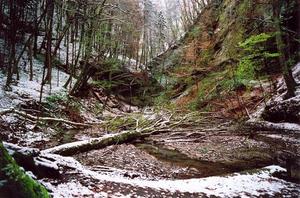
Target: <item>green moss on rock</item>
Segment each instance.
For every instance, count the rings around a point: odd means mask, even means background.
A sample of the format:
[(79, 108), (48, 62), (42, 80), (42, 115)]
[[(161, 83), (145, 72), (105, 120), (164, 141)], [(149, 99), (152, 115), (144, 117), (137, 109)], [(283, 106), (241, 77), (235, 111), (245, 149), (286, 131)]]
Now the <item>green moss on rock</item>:
[(19, 167), (15, 161), (8, 153), (4, 147), (2, 143), (0, 143), (0, 180), (3, 181), (1, 186), (0, 187), (0, 191), (4, 191), (8, 193), (9, 193), (9, 195), (13, 197), (24, 198), (46, 198), (50, 197), (45, 187), (40, 184), (27, 175), (24, 170)]

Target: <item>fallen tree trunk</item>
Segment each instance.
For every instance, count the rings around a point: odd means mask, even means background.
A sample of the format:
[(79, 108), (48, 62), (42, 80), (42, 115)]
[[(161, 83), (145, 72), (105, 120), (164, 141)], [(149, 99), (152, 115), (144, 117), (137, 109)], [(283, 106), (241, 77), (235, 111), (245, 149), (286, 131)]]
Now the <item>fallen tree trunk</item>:
[(264, 110), (262, 114), (262, 118), (267, 121), (274, 122), (288, 122), (300, 124), (300, 97), (296, 97), (286, 100), (273, 102), (267, 105)]
[(120, 133), (108, 135), (98, 138), (94, 138), (87, 140), (80, 141), (64, 144), (51, 148), (41, 151), (44, 153), (52, 153), (66, 156), (70, 156), (76, 154), (92, 150), (99, 149), (115, 144), (120, 144), (129, 142), (135, 140), (139, 138), (144, 138), (156, 134), (168, 131), (162, 129), (172, 129), (179, 125), (189, 117), (189, 115), (184, 116), (182, 119), (176, 122), (170, 123), (171, 116), (166, 120), (163, 118), (159, 118), (155, 120), (150, 124), (142, 128), (139, 128), (139, 119), (136, 120), (136, 129), (129, 131), (125, 131)]
[(41, 151), (44, 153), (50, 153), (62, 155), (66, 156), (70, 156), (79, 153), (86, 152), (91, 150), (103, 148), (114, 144), (119, 144), (129, 142), (133, 140), (143, 136), (143, 133), (138, 131), (128, 131), (120, 133), (111, 135), (107, 135), (99, 138), (92, 138), (92, 139), (75, 142), (65, 144), (51, 148)]
[(246, 126), (247, 125), (254, 129), (261, 130), (282, 131), (285, 132), (293, 132), (300, 133), (300, 126), (299, 124), (291, 123), (274, 123), (266, 121), (256, 120), (250, 120), (246, 122)]
[(12, 108), (10, 109), (4, 109), (0, 111), (0, 116), (3, 115), (11, 113), (14, 114), (18, 115), (26, 119), (39, 122), (39, 121), (50, 122), (58, 122), (66, 124), (77, 127), (89, 127), (96, 124), (102, 124), (100, 123), (80, 123), (74, 122), (67, 120), (59, 118), (45, 117), (39, 117), (28, 114), (25, 112), (16, 110)]

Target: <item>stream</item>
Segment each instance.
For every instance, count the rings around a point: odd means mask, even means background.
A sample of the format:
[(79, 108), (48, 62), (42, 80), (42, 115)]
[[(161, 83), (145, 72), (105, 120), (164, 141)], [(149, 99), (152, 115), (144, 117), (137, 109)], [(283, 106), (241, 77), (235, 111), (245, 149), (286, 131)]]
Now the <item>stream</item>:
[(171, 166), (175, 166), (184, 168), (188, 171), (176, 175), (176, 179), (182, 179), (201, 178), (211, 176), (220, 176), (236, 172), (244, 171), (267, 166), (273, 164), (271, 160), (264, 160), (258, 159), (256, 162), (247, 164), (237, 163), (231, 163), (227, 162), (223, 163), (203, 160), (190, 158), (186, 154), (182, 153), (177, 150), (172, 150), (167, 148), (163, 145), (150, 143), (138, 143), (134, 145), (140, 149), (145, 151), (149, 154), (153, 156), (157, 159), (163, 162), (170, 164)]

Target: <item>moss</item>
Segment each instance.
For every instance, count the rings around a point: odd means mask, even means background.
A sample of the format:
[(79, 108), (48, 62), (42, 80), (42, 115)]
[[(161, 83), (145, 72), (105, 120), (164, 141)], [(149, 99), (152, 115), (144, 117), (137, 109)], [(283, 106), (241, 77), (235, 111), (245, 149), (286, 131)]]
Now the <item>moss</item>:
[(201, 60), (200, 65), (205, 65), (203, 66), (209, 65), (210, 61), (213, 59), (214, 53), (213, 49), (210, 48), (210, 49), (203, 50), (200, 54), (199, 57), (201, 57)]
[(40, 62), (44, 62), (45, 60), (45, 56), (44, 55), (39, 53), (39, 54), (36, 55), (36, 59)]
[(133, 118), (129, 117), (119, 117), (112, 119), (107, 122), (104, 127), (107, 131), (116, 132), (121, 129), (124, 130), (129, 129), (134, 126), (135, 126), (136, 121)]
[(207, 101), (215, 99), (219, 97), (224, 93), (228, 93), (229, 91), (234, 89), (234, 83), (235, 83), (232, 77), (230, 70), (230, 68), (226, 68), (222, 71), (211, 73), (206, 77), (201, 80), (198, 85), (198, 91), (195, 99), (189, 105), (189, 109), (192, 110), (197, 110), (201, 108), (202, 110), (207, 111), (211, 110), (211, 106), (207, 103)]
[(16, 163), (14, 159), (8, 154), (2, 143), (0, 143), (0, 180), (5, 181), (4, 186), (2, 186), (2, 188), (6, 188), (11, 194), (11, 195), (15, 197), (26, 198), (30, 197), (31, 198), (46, 198), (50, 197), (48, 194), (47, 190), (40, 184), (34, 180), (24, 172), (24, 170), (19, 167)]
[(251, 3), (252, 5), (251, 1), (247, 0), (245, 0), (240, 3), (238, 9), (237, 7), (237, 12), (238, 16), (245, 16), (249, 11), (251, 8)]
[(191, 29), (193, 30), (190, 30), (188, 34), (189, 38), (193, 39), (197, 38), (200, 34), (201, 32), (201, 28), (198, 26), (196, 26)]

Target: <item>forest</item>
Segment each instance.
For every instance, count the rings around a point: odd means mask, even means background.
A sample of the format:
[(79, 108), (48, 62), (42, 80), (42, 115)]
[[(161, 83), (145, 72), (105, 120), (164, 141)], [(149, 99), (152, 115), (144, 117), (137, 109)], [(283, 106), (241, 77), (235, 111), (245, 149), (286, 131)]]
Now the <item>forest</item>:
[(120, 197), (300, 197), (300, 0), (295, 0), (0, 0), (0, 198), (25, 198)]

